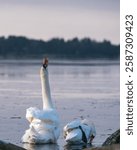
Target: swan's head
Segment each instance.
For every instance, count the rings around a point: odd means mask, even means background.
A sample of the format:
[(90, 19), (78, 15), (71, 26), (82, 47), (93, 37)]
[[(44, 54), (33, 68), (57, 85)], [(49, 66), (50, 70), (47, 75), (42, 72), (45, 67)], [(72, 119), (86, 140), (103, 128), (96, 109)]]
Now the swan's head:
[(43, 67), (46, 69), (48, 65), (48, 58), (46, 56), (43, 60)]
[(40, 73), (41, 77), (45, 77), (48, 72), (47, 70), (48, 64), (48, 58), (46, 56), (43, 60), (43, 62), (42, 66), (40, 70)]
[(72, 143), (79, 143), (77, 142), (81, 141), (82, 137), (82, 133), (79, 128), (72, 128), (74, 129), (70, 129), (65, 132), (64, 137), (66, 142), (74, 144)]
[(48, 64), (48, 58), (46, 56), (43, 60), (43, 64)]
[(66, 125), (64, 128), (64, 133), (63, 131), (64, 135), (64, 138), (66, 142), (71, 143), (79, 143), (77, 142), (81, 141), (82, 137), (82, 133), (79, 127), (81, 123), (79, 119), (75, 119), (77, 120), (74, 120)]

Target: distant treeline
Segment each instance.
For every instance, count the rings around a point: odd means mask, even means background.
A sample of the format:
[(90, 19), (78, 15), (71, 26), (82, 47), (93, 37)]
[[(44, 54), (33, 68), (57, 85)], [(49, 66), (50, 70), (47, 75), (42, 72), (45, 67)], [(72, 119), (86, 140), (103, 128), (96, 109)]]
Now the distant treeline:
[(0, 37), (0, 57), (7, 58), (38, 58), (42, 56), (48, 56), (56, 58), (70, 58), (74, 59), (91, 58), (102, 58), (115, 59), (119, 58), (120, 54), (120, 45), (112, 45), (110, 41), (97, 42), (88, 38), (85, 38), (80, 40), (77, 38), (65, 41), (64, 39), (56, 38), (54, 38), (48, 41), (30, 39), (20, 36), (19, 37), (13, 36), (9, 36), (8, 38), (2, 37)]

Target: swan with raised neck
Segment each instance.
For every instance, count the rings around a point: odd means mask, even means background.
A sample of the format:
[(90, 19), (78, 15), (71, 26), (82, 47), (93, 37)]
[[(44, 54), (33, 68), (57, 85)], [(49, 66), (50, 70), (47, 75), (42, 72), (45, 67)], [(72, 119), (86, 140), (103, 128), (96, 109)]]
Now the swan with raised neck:
[(40, 70), (41, 85), (42, 87), (42, 94), (43, 106), (43, 110), (52, 109), (54, 108), (53, 105), (51, 97), (50, 88), (49, 80), (48, 69), (48, 60), (46, 57), (43, 61), (43, 65)]
[(47, 58), (43, 60), (43, 65), (40, 69), (40, 74), (42, 90), (43, 108), (42, 110), (39, 109), (35, 107), (31, 107), (26, 110), (26, 119), (30, 122), (29, 129), (25, 131), (25, 133), (22, 138), (22, 142), (25, 143), (37, 144), (38, 143), (56, 143), (59, 137), (60, 133), (60, 122), (59, 117), (53, 105), (50, 92), (50, 88), (48, 74), (48, 60)]

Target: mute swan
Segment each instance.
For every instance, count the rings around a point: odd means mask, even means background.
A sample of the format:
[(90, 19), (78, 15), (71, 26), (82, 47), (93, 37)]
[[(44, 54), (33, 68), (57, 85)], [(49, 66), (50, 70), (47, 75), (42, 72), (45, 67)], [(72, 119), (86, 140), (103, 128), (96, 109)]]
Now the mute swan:
[(48, 74), (48, 60), (46, 57), (43, 61), (43, 65), (40, 70), (40, 74), (42, 89), (43, 108), (43, 110), (39, 110), (39, 109), (35, 107), (31, 107), (26, 110), (26, 119), (30, 122), (29, 129), (25, 131), (25, 133), (22, 138), (22, 142), (25, 143), (31, 143), (35, 144), (40, 143), (56, 143), (58, 138), (59, 138), (60, 133), (59, 122), (59, 118), (57, 113), (53, 105), (50, 92), (50, 88)]
[(91, 144), (92, 142), (92, 141), (96, 135), (96, 132), (94, 124), (90, 125), (90, 127), (87, 123), (87, 120), (86, 119), (84, 120), (77, 119), (69, 123), (65, 126), (63, 130), (65, 141), (69, 144), (78, 144), (82, 143), (87, 144), (87, 143)]

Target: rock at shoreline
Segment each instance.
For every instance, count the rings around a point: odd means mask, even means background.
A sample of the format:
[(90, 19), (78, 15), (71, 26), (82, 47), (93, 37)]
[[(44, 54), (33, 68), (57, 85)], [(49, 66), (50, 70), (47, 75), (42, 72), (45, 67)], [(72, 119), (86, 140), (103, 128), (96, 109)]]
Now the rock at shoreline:
[(105, 146), (115, 144), (120, 144), (120, 129), (118, 129), (118, 130), (114, 132), (114, 133), (110, 135), (102, 145), (103, 146)]
[(101, 147), (89, 148), (83, 150), (120, 150), (120, 145), (118, 144), (113, 144), (115, 145), (103, 146)]
[(120, 150), (120, 129), (118, 129), (118, 130), (109, 136), (102, 145), (101, 147), (86, 148), (85, 150)]
[(23, 148), (10, 143), (5, 142), (0, 140), (0, 150), (27, 150)]

